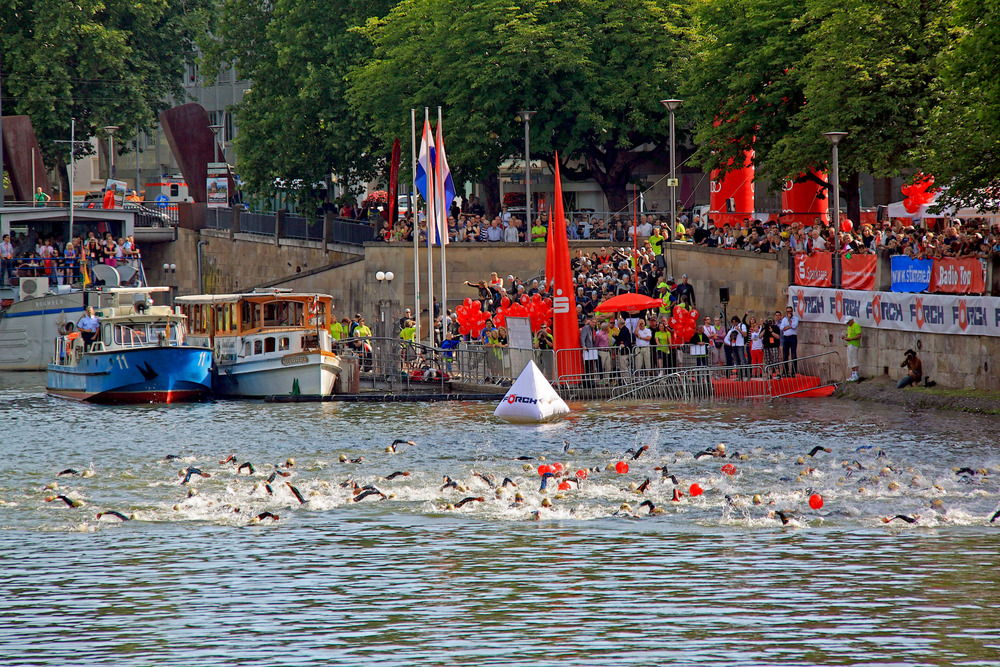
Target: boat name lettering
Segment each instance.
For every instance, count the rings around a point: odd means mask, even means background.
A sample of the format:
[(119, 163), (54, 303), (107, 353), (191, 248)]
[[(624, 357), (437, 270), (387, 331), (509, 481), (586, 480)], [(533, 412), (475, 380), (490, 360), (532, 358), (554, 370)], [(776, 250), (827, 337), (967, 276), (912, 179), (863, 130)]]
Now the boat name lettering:
[(301, 364), (308, 362), (308, 357), (305, 355), (292, 355), (294, 356), (284, 357), (281, 362), (283, 366), (287, 366)]

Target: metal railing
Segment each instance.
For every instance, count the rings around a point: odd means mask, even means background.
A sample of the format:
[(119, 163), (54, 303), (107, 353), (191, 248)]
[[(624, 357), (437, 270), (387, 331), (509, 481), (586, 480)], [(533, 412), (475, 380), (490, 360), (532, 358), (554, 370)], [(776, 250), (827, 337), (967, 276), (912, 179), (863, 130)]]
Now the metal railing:
[(273, 215), (241, 211), (239, 218), (239, 231), (245, 233), (275, 237), (277, 226), (277, 217)]

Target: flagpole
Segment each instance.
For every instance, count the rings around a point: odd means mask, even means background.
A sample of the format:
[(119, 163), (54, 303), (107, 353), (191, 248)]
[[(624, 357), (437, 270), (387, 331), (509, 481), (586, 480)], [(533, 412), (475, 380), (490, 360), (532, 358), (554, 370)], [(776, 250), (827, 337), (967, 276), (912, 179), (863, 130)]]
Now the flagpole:
[[(439, 178), (440, 184), (439, 198), (440, 202), (439, 209), (442, 213), (438, 219), (438, 225), (441, 231), (440, 235), (441, 285), (441, 298), (442, 316), (447, 314), (447, 276), (446, 253), (446, 244), (448, 231), (447, 222), (447, 208), (451, 202), (445, 202), (445, 184), (443, 178), (443, 164), (442, 149), (440, 144), (437, 148), (439, 159), (439, 163), (442, 167), (441, 177)], [(439, 143), (443, 144), (442, 114), (442, 107), (438, 105), (438, 132), (441, 139)], [(442, 331), (442, 338), (446, 332)]]
[[(433, 348), (433, 296), (434, 292), (433, 283), (433, 259), (432, 250), (433, 246), (432, 225), (436, 224), (434, 220), (434, 201), (429, 201), (425, 203), (427, 211), (427, 221), (426, 225), (427, 235), (428, 286), (429, 329), (428, 334), (428, 344)], [(428, 154), (428, 177), (427, 190), (429, 200), (437, 199), (434, 194), (435, 182), (433, 161)], [(425, 128), (429, 133), (429, 107), (425, 107)], [(421, 315), (418, 310), (417, 317)]]
[(634, 293), (638, 294), (638, 266), (637, 243), (638, 238), (637, 227), (637, 211), (638, 203), (637, 186), (633, 185), (633, 255)]
[[(419, 285), (420, 281), (419, 268), (419, 237), (418, 216), (411, 206), (410, 212), (413, 224), (412, 232), (414, 247), (414, 287), (415, 311), (417, 315), (415, 325), (415, 340), (420, 341), (420, 300)], [(411, 123), (412, 157), (411, 171), (412, 177), (412, 192), (416, 192), (416, 168), (417, 158), (415, 120), (415, 109), (411, 108)], [(411, 197), (411, 204), (415, 200)]]

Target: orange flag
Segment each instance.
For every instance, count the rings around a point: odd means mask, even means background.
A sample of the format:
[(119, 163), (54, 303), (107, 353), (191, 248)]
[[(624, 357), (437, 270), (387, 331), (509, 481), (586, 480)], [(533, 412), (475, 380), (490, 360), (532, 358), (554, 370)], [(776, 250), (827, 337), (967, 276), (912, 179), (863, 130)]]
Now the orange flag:
[(551, 264), (551, 276), (554, 280), (553, 297), (553, 334), (558, 373), (559, 377), (578, 376), (583, 373), (582, 354), (580, 348), (580, 335), (573, 284), (559, 167), (558, 153), (555, 154), (555, 189), (554, 204), (551, 211), (547, 252), (546, 281), (550, 280), (549, 268)]

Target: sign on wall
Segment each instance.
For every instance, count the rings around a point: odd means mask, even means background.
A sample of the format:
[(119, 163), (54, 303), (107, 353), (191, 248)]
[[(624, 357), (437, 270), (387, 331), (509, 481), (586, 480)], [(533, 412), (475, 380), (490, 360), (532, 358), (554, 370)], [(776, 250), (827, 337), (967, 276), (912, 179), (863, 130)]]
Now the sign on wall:
[(920, 294), (874, 291), (859, 291), (801, 286), (792, 286), (789, 290), (789, 303), (803, 322), (820, 322), (842, 324), (852, 315), (861, 326), (870, 328), (940, 334), (1000, 336), (1000, 297), (964, 296), (941, 294)]

